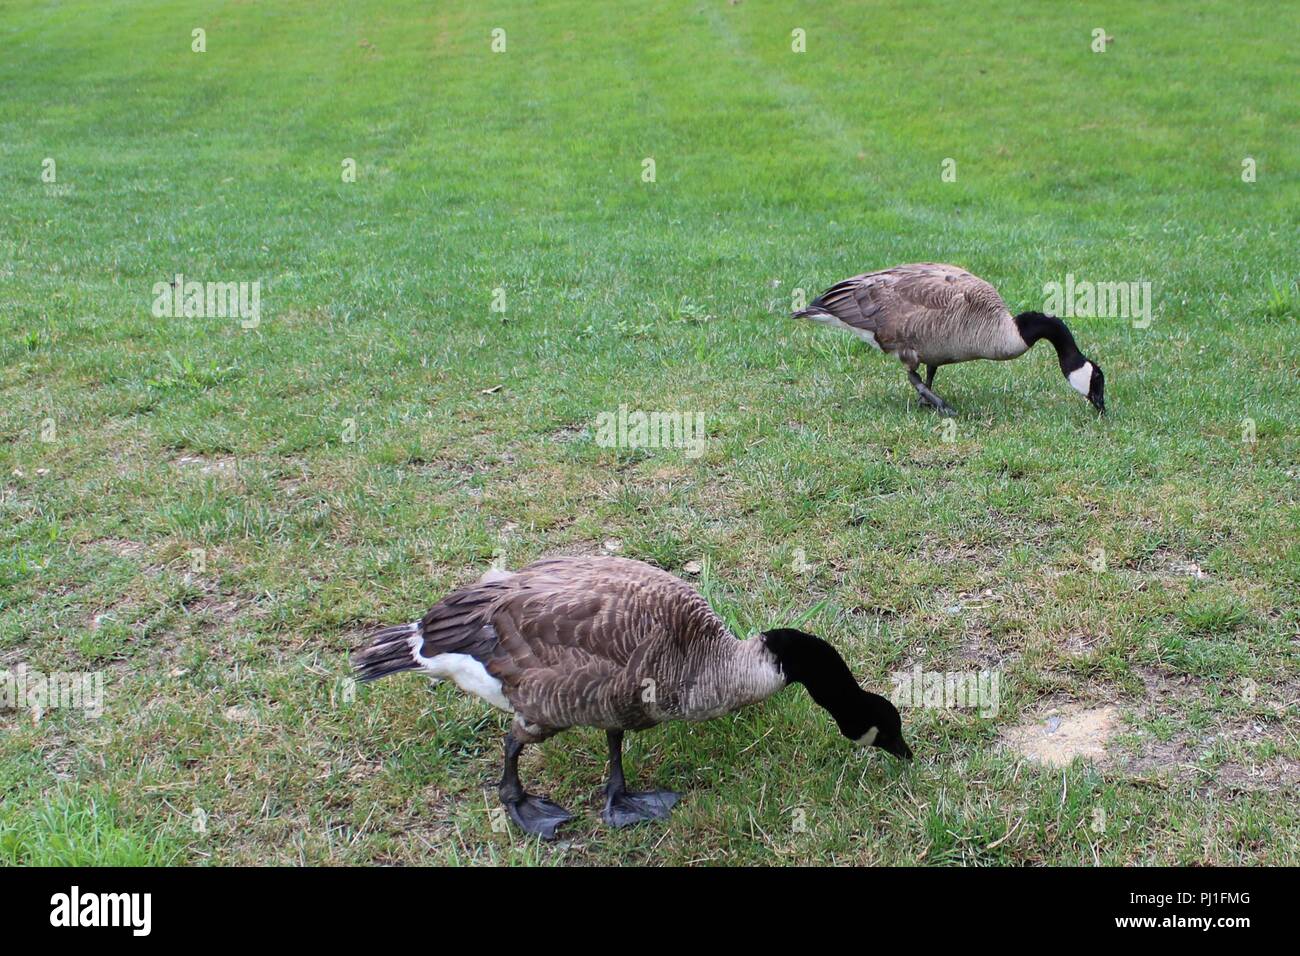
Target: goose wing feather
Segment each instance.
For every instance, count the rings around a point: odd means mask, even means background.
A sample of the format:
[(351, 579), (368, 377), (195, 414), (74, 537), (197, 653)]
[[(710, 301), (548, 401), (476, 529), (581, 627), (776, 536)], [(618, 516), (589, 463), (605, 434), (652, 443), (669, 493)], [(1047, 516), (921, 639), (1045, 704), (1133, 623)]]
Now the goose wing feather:
[(837, 283), (812, 303), (812, 307), (824, 309), (846, 324), (872, 333), (883, 350), (893, 352), (909, 348), (922, 354), (932, 350), (933, 344), (950, 334), (955, 323), (973, 320), (994, 325), (1002, 322), (1007, 309), (1000, 296), (991, 284), (956, 266), (936, 263), (916, 263), (858, 275)]
[(697, 591), (671, 574), (636, 561), (614, 558), (574, 558), (547, 559), (526, 567), (503, 583), (487, 617), (499, 641), (486, 665), (500, 681), (513, 706), (530, 721), (550, 727), (582, 725), (633, 729), (649, 726), (677, 712), (693, 680), (692, 673), (721, 641), (736, 642)]

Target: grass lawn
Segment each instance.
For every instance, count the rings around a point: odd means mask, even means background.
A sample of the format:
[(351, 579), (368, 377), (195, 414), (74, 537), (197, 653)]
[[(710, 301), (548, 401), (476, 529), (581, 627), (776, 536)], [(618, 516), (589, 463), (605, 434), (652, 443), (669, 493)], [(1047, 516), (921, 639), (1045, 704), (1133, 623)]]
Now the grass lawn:
[[(691, 2), (36, 3), (0, 2), (0, 668), (104, 673), (104, 713), (0, 711), (0, 863), (1087, 864), (1300, 863), (1300, 437), (1296, 7), (1259, 2), (1035, 4)], [(669, 824), (611, 832), (598, 823), (604, 735), (576, 730), (526, 752), (524, 781), (578, 813), (565, 841), (548, 846), (493, 827), (504, 716), (410, 674), (352, 690), (347, 655), (375, 625), (405, 621), (492, 563), (616, 548), (697, 582), (741, 634), (796, 621), (838, 645), (865, 686), (887, 694), (894, 671), (998, 671), (999, 710), (904, 709), (915, 764), (852, 750), (800, 688), (710, 724), (666, 726), (628, 739), (631, 776), (687, 792)], [(918, 405), (898, 363), (843, 335), (788, 319), (793, 296), (865, 270), (920, 260), (959, 263), (997, 284), (1013, 311), (1042, 308), (1047, 281), (1150, 281), (1155, 315), (1145, 329), (1122, 318), (1068, 319), (1083, 351), (1105, 367), (1109, 413), (1100, 420), (1063, 380), (1046, 343), (1018, 361), (944, 368), (934, 386), (958, 410), (954, 431)], [(704, 414), (705, 453), (598, 446), (595, 418), (620, 407)], [(154, 316), (154, 285), (179, 273), (194, 281), (260, 282), (260, 321)], [(1012, 745), (1054, 713), (1110, 725), (1096, 759), (1041, 766)]]

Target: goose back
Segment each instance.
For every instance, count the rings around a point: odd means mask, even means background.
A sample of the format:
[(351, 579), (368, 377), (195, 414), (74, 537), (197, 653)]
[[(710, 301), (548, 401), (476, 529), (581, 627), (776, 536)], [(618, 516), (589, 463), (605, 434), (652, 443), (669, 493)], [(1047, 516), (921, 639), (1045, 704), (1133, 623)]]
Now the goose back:
[(830, 287), (804, 313), (816, 320), (818, 311), (854, 331), (870, 336), (883, 351), (927, 364), (942, 365), (978, 358), (1007, 359), (1020, 355), (1028, 348), (1001, 296), (992, 285), (958, 266), (934, 263), (916, 263), (855, 276)]
[(505, 578), (480, 583), (458, 591), (431, 609), (420, 623), (419, 656), (429, 661), (443, 654), (471, 654), (499, 684), (512, 709), (529, 724), (554, 729), (580, 725), (612, 729), (642, 729), (670, 719), (702, 720), (765, 698), (785, 685), (784, 677), (760, 639), (738, 641), (699, 593), (671, 574), (636, 561), (621, 558), (567, 557), (538, 561)]

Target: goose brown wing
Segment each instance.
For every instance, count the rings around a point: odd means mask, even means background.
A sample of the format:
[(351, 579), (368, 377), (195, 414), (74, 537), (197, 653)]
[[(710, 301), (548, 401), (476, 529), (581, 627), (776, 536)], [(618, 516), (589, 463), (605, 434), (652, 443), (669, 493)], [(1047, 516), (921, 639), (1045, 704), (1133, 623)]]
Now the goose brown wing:
[(992, 307), (995, 314), (1001, 306), (1001, 299), (991, 285), (968, 272), (955, 266), (933, 263), (916, 263), (851, 277), (833, 286), (812, 303), (811, 308), (821, 308), (848, 325), (871, 332), (882, 348), (890, 351), (913, 344), (920, 338), (934, 333), (951, 317), (975, 304)]
[(668, 573), (637, 562), (611, 558), (558, 558), (533, 564), (517, 573), (494, 605), (490, 618), (498, 643), (487, 666), (519, 713), (534, 722), (556, 727), (584, 724), (596, 726), (636, 726), (641, 722), (643, 679), (656, 680), (661, 695), (673, 693), (680, 662), (687, 660), (687, 648), (695, 638), (707, 638), (717, 617), (694, 590)]

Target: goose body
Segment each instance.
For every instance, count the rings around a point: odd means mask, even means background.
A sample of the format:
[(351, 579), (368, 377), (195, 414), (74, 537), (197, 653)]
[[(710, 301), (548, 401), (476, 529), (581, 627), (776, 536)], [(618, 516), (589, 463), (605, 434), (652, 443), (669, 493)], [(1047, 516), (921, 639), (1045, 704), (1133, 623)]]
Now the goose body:
[(557, 730), (575, 726), (632, 730), (646, 729), (667, 720), (705, 720), (762, 700), (786, 686), (774, 656), (765, 649), (761, 638), (737, 640), (700, 594), (676, 576), (641, 562), (621, 558), (569, 557), (539, 561), (516, 573), (480, 582), (446, 597), (411, 628), (407, 641), (419, 666), (431, 676), (452, 679), (461, 689), (513, 713), (525, 724)]
[[(1080, 353), (1069, 330), (1059, 318), (1032, 311), (1013, 315), (993, 285), (958, 266), (933, 263), (914, 263), (854, 276), (834, 285), (794, 316), (843, 329), (901, 360), (923, 403), (951, 415), (952, 409), (930, 389), (938, 367), (977, 359), (1010, 360), (1025, 354), (1039, 339), (1048, 339), (1056, 348), (1062, 372), (1073, 387), (1104, 411), (1104, 381), (1100, 368)], [(916, 370), (921, 363), (927, 366), (927, 378), (923, 383)]]
[(418, 670), (435, 679), (449, 679), (465, 691), (515, 715), (506, 742), (506, 763), (500, 796), (514, 819), (524, 829), (550, 838), (569, 815), (549, 801), (524, 793), (517, 780), (518, 751), (574, 725), (601, 728), (609, 734), (611, 770), (604, 818), (615, 826), (666, 815), (678, 796), (665, 790), (631, 795), (622, 784), (621, 747), (623, 732), (647, 729), (667, 720), (707, 720), (768, 698), (792, 682), (803, 683), (853, 740), (864, 740), (909, 757), (896, 709), (884, 699), (860, 690), (834, 648), (817, 638), (794, 631), (773, 631), (744, 640), (737, 639), (699, 593), (672, 574), (637, 561), (611, 557), (562, 557), (538, 561), (512, 574), (494, 573), (445, 597), (416, 622), (382, 629), (354, 657), (359, 679), (370, 680), (400, 671)]

